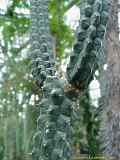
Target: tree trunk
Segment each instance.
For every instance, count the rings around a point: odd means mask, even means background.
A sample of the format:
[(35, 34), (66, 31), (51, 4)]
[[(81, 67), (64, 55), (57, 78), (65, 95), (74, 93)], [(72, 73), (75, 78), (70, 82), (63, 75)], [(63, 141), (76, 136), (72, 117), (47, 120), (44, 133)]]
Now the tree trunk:
[(105, 107), (106, 105), (104, 117), (105, 118), (103, 132), (104, 138), (103, 138), (105, 143), (104, 145), (104, 149), (103, 153), (105, 153), (105, 155), (114, 157), (115, 160), (120, 160), (120, 53), (120, 49), (118, 33), (118, 8), (118, 4), (117, 0), (111, 0), (110, 13), (109, 21), (108, 26), (107, 34), (106, 35), (105, 46), (106, 62), (108, 66), (106, 71), (107, 83), (107, 90), (105, 100)]

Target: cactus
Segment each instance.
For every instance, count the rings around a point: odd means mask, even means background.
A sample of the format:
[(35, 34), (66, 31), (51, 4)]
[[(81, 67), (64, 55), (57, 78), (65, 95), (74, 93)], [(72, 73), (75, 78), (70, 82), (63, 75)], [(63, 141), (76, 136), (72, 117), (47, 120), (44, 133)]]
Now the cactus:
[(55, 71), (54, 70), (54, 60), (52, 52), (52, 42), (51, 44), (52, 39), (50, 33), (49, 27), (48, 10), (48, 0), (43, 0), (45, 1), (39, 0), (31, 0), (31, 34), (30, 38), (32, 46), (31, 47), (31, 51), (32, 63), (31, 61), (32, 74), (34, 78), (34, 79), (39, 86), (42, 86), (45, 79), (46, 79), (46, 75), (54, 75)]
[(67, 67), (67, 78), (69, 82), (70, 83), (78, 88), (82, 88), (83, 89), (88, 86), (91, 81), (93, 78), (94, 73), (97, 68), (99, 64), (99, 60), (101, 59), (102, 41), (104, 37), (106, 31), (106, 27), (108, 19), (109, 0), (81, 0), (80, 8), (81, 14), (81, 18), (78, 29), (77, 34), (77, 40), (73, 48), (73, 52), (70, 57), (70, 62)]
[(48, 10), (48, 0), (31, 0), (31, 17), (32, 21), (31, 30), (31, 41), (32, 47), (31, 45), (32, 55), (32, 65), (31, 63), (32, 70), (32, 74), (34, 79), (39, 86), (40, 87), (42, 87), (43, 94), (43, 98), (40, 104), (39, 105), (40, 110), (40, 114), (37, 121), (37, 130), (35, 135), (34, 136), (33, 141), (33, 145), (32, 156), (33, 160), (67, 160), (69, 159), (71, 155), (70, 142), (70, 135), (72, 106), (72, 102), (67, 98), (64, 92), (63, 86), (64, 86), (62, 82), (55, 76), (54, 64), (52, 52), (52, 46), (49, 29)]
[[(71, 155), (70, 141), (71, 133), (71, 122), (72, 106), (72, 102), (66, 95), (64, 91), (64, 86), (60, 79), (55, 76), (55, 69), (53, 53), (52, 48), (52, 40), (50, 34), (49, 28), (48, 9), (48, 0), (31, 0), (31, 51), (32, 61), (31, 65), (33, 77), (39, 87), (42, 87), (43, 95), (42, 101), (39, 105), (40, 110), (40, 114), (37, 121), (37, 130), (34, 136), (33, 141), (33, 149), (32, 154), (33, 160), (66, 160), (70, 159)], [(97, 67), (100, 54), (99, 52), (101, 48), (104, 35), (106, 30), (106, 26), (108, 17), (108, 7), (107, 0), (81, 0), (81, 19), (77, 35), (77, 41), (74, 47), (74, 53), (70, 57), (70, 62), (67, 68), (67, 76), (68, 80), (71, 84), (80, 88), (84, 88), (86, 84), (89, 84)]]
[(35, 160), (39, 160), (37, 159), (44, 160), (58, 160), (56, 159), (62, 160), (66, 160), (70, 158), (71, 154), (70, 144), (69, 142), (70, 136), (71, 130), (70, 132), (71, 124), (71, 118), (70, 120), (72, 110), (71, 105), (72, 107), (71, 102), (64, 94), (63, 86), (60, 81), (56, 78), (58, 77), (48, 77), (45, 82), (45, 84), (43, 87), (43, 93), (44, 95), (42, 100), (40, 104), (40, 116), (38, 117), (37, 126), (37, 131), (35, 136), (34, 137), (34, 141), (33, 158)]

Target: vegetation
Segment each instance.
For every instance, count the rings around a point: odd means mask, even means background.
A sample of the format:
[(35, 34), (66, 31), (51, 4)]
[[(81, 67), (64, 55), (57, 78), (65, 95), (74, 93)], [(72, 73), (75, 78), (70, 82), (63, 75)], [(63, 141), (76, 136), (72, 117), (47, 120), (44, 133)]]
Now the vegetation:
[[(38, 85), (38, 87), (42, 87), (43, 95), (42, 99), (42, 103), (40, 106), (40, 111), (42, 108), (46, 108), (46, 111), (41, 111), (38, 121), (38, 126), (39, 130), (36, 132), (36, 136), (34, 138), (35, 143), (33, 144), (34, 148), (32, 155), (33, 159), (56, 160), (58, 159), (61, 160), (65, 159), (66, 160), (71, 158), (71, 152), (72, 154), (70, 143), (71, 137), (68, 135), (71, 133), (70, 128), (72, 124), (71, 118), (73, 111), (72, 105), (72, 101), (68, 100), (69, 96), (69, 92), (74, 92), (82, 88), (84, 92), (84, 88), (88, 86), (98, 65), (97, 58), (99, 57), (98, 53), (100, 53), (102, 49), (102, 42), (106, 29), (108, 18), (108, 9), (109, 5), (107, 0), (103, 2), (102, 0), (97, 1), (81, 1), (82, 5), (81, 12), (81, 22), (79, 23), (77, 37), (78, 37), (77, 42), (74, 46), (74, 53), (70, 58), (70, 62), (67, 69), (67, 73), (68, 81), (72, 84), (76, 89), (69, 91), (63, 89), (64, 84), (62, 85), (59, 77), (55, 75), (55, 61), (53, 61), (52, 39), (51, 38), (49, 29), (48, 10), (48, 0), (44, 0), (44, 2), (41, 0), (37, 1), (33, 0), (31, 2), (31, 18), (32, 22), (31, 41), (31, 46), (33, 58), (32, 59), (32, 69), (33, 77)], [(91, 124), (90, 122), (86, 129), (88, 133), (89, 131), (89, 135), (87, 135), (88, 145), (93, 148), (96, 146), (90, 142), (91, 133), (90, 132)], [(73, 93), (72, 97), (73, 101), (78, 97)], [(95, 154), (89, 149), (91, 154)], [(87, 58), (89, 60), (87, 63)], [(92, 67), (92, 72), (90, 71)]]
[[(86, 154), (93, 159), (101, 153), (101, 145), (99, 135), (101, 121), (100, 116), (101, 105), (95, 107), (92, 103), (89, 90), (89, 85), (95, 77), (95, 72), (101, 69), (101, 66), (104, 64), (103, 49), (102, 43), (105, 35), (108, 18), (109, 0), (36, 0), (9, 0), (6, 10), (1, 9), (0, 12), (0, 125), (1, 129), (0, 136), (0, 160), (23, 160), (27, 159), (34, 160), (54, 160), (58, 159), (63, 160), (67, 160), (73, 157), (80, 157), (80, 154)], [(80, 10), (80, 16), (81, 14), (79, 25), (75, 30), (66, 24), (66, 12), (71, 9), (75, 4)], [(61, 68), (63, 61), (67, 61), (68, 57), (70, 57), (70, 61), (67, 66), (66, 77), (64, 75)]]

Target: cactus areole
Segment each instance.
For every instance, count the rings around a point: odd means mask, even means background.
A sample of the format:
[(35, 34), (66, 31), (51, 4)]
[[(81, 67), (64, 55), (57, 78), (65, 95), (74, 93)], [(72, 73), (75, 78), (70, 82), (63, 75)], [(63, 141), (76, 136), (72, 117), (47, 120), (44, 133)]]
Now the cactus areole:
[[(34, 79), (43, 92), (43, 97), (39, 105), (40, 113), (37, 122), (37, 130), (34, 136), (33, 141), (33, 147), (32, 156), (33, 160), (69, 160), (71, 157), (70, 139), (71, 135), (71, 123), (72, 105), (72, 101), (68, 98), (64, 92), (63, 83), (59, 78), (55, 76), (55, 70), (53, 54), (52, 47), (52, 41), (49, 28), (48, 9), (48, 0), (31, 0), (31, 37), (30, 35), (31, 43), (31, 62), (32, 74)], [(102, 41), (106, 30), (106, 26), (108, 17), (108, 5), (107, 0), (81, 0), (81, 6), (80, 4), (81, 12), (81, 17), (78, 31), (77, 36), (77, 40), (74, 46), (74, 51), (70, 57), (70, 62), (67, 68), (67, 74), (68, 82), (75, 86), (79, 87), (85, 87), (85, 85), (89, 83), (97, 67), (99, 58), (99, 51), (102, 46)]]

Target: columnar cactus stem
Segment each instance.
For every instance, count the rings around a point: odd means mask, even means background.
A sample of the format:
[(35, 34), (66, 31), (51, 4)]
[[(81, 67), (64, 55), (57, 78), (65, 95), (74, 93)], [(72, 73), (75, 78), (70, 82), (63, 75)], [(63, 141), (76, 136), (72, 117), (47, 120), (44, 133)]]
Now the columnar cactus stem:
[(61, 82), (55, 75), (52, 51), (52, 46), (49, 28), (48, 11), (48, 0), (31, 0), (31, 18), (32, 22), (31, 27), (31, 42), (32, 58), (33, 56), (32, 63), (32, 71), (33, 77), (39, 86), (40, 87), (42, 87), (43, 93), (43, 98), (40, 104), (39, 103), (40, 110), (40, 114), (38, 118), (37, 125), (37, 131), (33, 139), (33, 149), (32, 154), (33, 160), (67, 160), (69, 159), (71, 155), (70, 144), (70, 136), (71, 130), (70, 132), (71, 122), (71, 117), (72, 107), (71, 109), (72, 104), (70, 100), (68, 99), (64, 93), (64, 88), (63, 90), (64, 85)]
[(71, 156), (71, 152), (69, 140), (70, 140), (70, 136), (71, 130), (70, 132), (71, 124), (71, 118), (70, 120), (72, 110), (71, 105), (72, 107), (71, 101), (65, 97), (64, 93), (63, 86), (60, 81), (55, 77), (48, 77), (45, 82), (45, 84), (43, 87), (43, 92), (44, 96), (40, 104), (40, 115), (37, 122), (37, 130), (38, 130), (34, 138), (34, 139), (33, 160), (68, 160)]
[(31, 43), (31, 47), (32, 55), (31, 53), (32, 59), (32, 66), (31, 64), (32, 69), (32, 73), (35, 80), (39, 86), (42, 86), (45, 79), (46, 79), (46, 75), (54, 75), (55, 72), (53, 67), (54, 65), (52, 45), (52, 39), (50, 33), (49, 25), (48, 10), (48, 0), (31, 0), (31, 37), (30, 35)]
[[(34, 160), (66, 160), (70, 159), (71, 154), (70, 145), (70, 130), (72, 107), (72, 103), (66, 96), (64, 92), (63, 85), (59, 79), (55, 75), (53, 55), (51, 39), (49, 28), (48, 9), (48, 0), (31, 0), (31, 38), (32, 62), (32, 73), (35, 80), (40, 87), (42, 87), (43, 93), (43, 98), (40, 104), (40, 115), (38, 119), (37, 126), (37, 131), (34, 137), (34, 146), (32, 154)], [(80, 88), (84, 88), (87, 84), (88, 85), (98, 64), (97, 62), (99, 55), (99, 50), (101, 49), (102, 41), (105, 33), (108, 16), (108, 4), (104, 3), (104, 1), (106, 2), (109, 0), (81, 0), (82, 5), (81, 10), (81, 19), (77, 36), (77, 41), (74, 47), (74, 54), (70, 58), (70, 64), (68, 65), (67, 72), (68, 81), (72, 84)]]
[(88, 86), (92, 79), (95, 71), (97, 68), (99, 63), (100, 55), (102, 47), (102, 41), (104, 37), (106, 29), (106, 25), (108, 20), (108, 9), (109, 7), (108, 0), (81, 0), (80, 10), (81, 12), (81, 19), (79, 25), (77, 36), (77, 41), (74, 46), (74, 51), (70, 57), (70, 62), (67, 68), (67, 77), (69, 82), (73, 85), (79, 88), (84, 88)]

